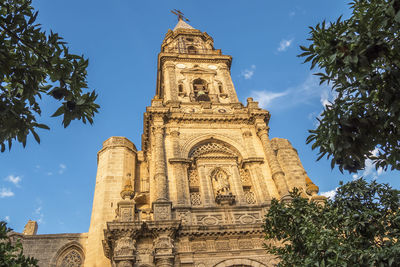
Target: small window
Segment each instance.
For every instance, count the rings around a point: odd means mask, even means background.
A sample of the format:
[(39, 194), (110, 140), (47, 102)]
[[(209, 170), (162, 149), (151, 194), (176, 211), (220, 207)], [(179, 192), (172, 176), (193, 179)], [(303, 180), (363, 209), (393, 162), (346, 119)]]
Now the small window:
[(189, 46), (187, 49), (189, 54), (196, 54), (197, 52), (195, 47), (193, 46)]
[(184, 85), (180, 84), (179, 83), (178, 88), (179, 93), (183, 93), (183, 86)]
[(186, 38), (186, 41), (193, 42), (194, 41), (193, 38)]
[(210, 99), (208, 95), (208, 90), (206, 81), (199, 78), (193, 81), (193, 84), (194, 94), (197, 101), (210, 101)]

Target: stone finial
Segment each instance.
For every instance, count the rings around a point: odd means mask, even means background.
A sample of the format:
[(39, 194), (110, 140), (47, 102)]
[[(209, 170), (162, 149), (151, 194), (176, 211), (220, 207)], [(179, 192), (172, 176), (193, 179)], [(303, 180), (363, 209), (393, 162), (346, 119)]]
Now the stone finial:
[(258, 102), (253, 100), (254, 99), (250, 97), (248, 98), (247, 99), (247, 107), (251, 109), (259, 109), (259, 104)]
[(133, 199), (135, 194), (133, 190), (133, 188), (131, 180), (131, 175), (132, 174), (128, 173), (126, 178), (124, 182), (124, 184), (122, 190), (120, 194), (123, 200), (124, 199), (128, 197), (129, 199)]
[(308, 176), (306, 176), (306, 190), (307, 194), (311, 195), (312, 196), (316, 195), (319, 191), (319, 187), (314, 184)]
[(23, 231), (23, 235), (35, 235), (37, 234), (38, 226), (37, 222), (36, 221), (28, 220), (27, 224), (25, 226)]

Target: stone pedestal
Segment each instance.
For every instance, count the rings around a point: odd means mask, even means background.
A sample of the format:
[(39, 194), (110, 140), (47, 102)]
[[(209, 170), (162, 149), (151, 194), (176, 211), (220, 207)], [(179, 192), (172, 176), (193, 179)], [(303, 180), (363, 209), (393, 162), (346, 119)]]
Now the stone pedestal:
[(152, 203), (153, 211), (153, 217), (155, 221), (160, 220), (171, 220), (171, 215), (172, 203), (169, 201), (156, 201)]

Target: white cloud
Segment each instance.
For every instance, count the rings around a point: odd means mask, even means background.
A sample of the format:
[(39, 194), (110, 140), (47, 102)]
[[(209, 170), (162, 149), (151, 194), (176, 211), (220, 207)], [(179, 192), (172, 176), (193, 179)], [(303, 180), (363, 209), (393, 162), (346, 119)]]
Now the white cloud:
[(21, 181), (21, 177), (19, 176), (10, 175), (6, 177), (5, 180), (6, 181), (13, 183), (14, 185), (18, 187), (20, 186), (19, 184)]
[(282, 40), (281, 41), (277, 50), (280, 52), (286, 51), (291, 45), (293, 41), (293, 39), (288, 40), (284, 39)]
[(271, 102), (275, 99), (279, 98), (288, 94), (288, 92), (280, 92), (274, 93), (276, 92), (260, 91), (253, 91), (252, 93), (252, 97), (257, 101), (258, 101), (260, 106), (263, 107), (268, 107)]
[(49, 176), (52, 176), (53, 174), (53, 172), (47, 172), (48, 177)]
[(5, 216), (4, 219), (4, 221), (9, 222), (10, 222), (10, 216)]
[[(386, 172), (380, 166), (377, 170), (376, 167), (372, 160), (368, 159), (367, 159), (365, 163), (365, 167), (361, 174), (357, 174), (359, 173), (353, 175), (353, 179), (357, 179), (361, 177), (368, 178), (376, 179), (380, 176)], [(378, 154), (378, 149), (374, 149), (371, 153), (375, 156), (379, 155)]]
[(59, 166), (60, 169), (59, 169), (58, 173), (61, 174), (62, 174), (66, 171), (67, 167), (66, 165), (61, 163)]
[(242, 71), (241, 75), (246, 79), (251, 79), (254, 74), (256, 67), (255, 65), (251, 65), (250, 69), (246, 69)]
[(33, 213), (38, 224), (40, 224), (44, 223), (44, 214), (42, 210), (43, 209), (42, 205), (43, 201), (42, 203), (41, 199), (37, 199), (36, 201), (38, 206), (37, 207), (34, 211)]
[(14, 196), (14, 192), (13, 192), (8, 188), (1, 188), (0, 191), (0, 198), (3, 198), (10, 197)]
[(279, 92), (265, 91), (267, 90), (257, 91), (251, 91), (250, 96), (256, 101), (260, 102), (260, 107), (264, 108), (273, 109), (278, 109), (291, 108), (295, 106), (307, 104), (314, 104), (319, 100), (325, 99), (331, 101), (335, 98), (334, 97), (330, 87), (325, 84), (319, 86), (319, 78), (314, 75), (310, 74), (305, 80), (305, 81), (299, 85), (291, 87)]
[(295, 16), (296, 12), (295, 11), (291, 11), (289, 14), (289, 17), (291, 17)]
[(321, 195), (326, 197), (332, 199), (334, 198), (337, 192), (337, 188), (334, 189), (326, 192), (322, 192)]

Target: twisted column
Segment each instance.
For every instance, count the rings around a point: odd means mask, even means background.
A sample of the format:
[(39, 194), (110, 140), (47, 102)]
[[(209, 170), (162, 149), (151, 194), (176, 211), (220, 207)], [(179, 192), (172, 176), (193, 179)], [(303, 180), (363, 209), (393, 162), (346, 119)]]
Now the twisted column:
[(262, 143), (266, 156), (267, 161), (272, 173), (272, 178), (274, 181), (277, 187), (278, 192), (282, 198), (287, 195), (288, 195), (288, 189), (284, 172), (283, 171), (272, 148), (270, 140), (268, 134), (268, 129), (265, 125), (264, 127), (259, 127), (257, 133)]

